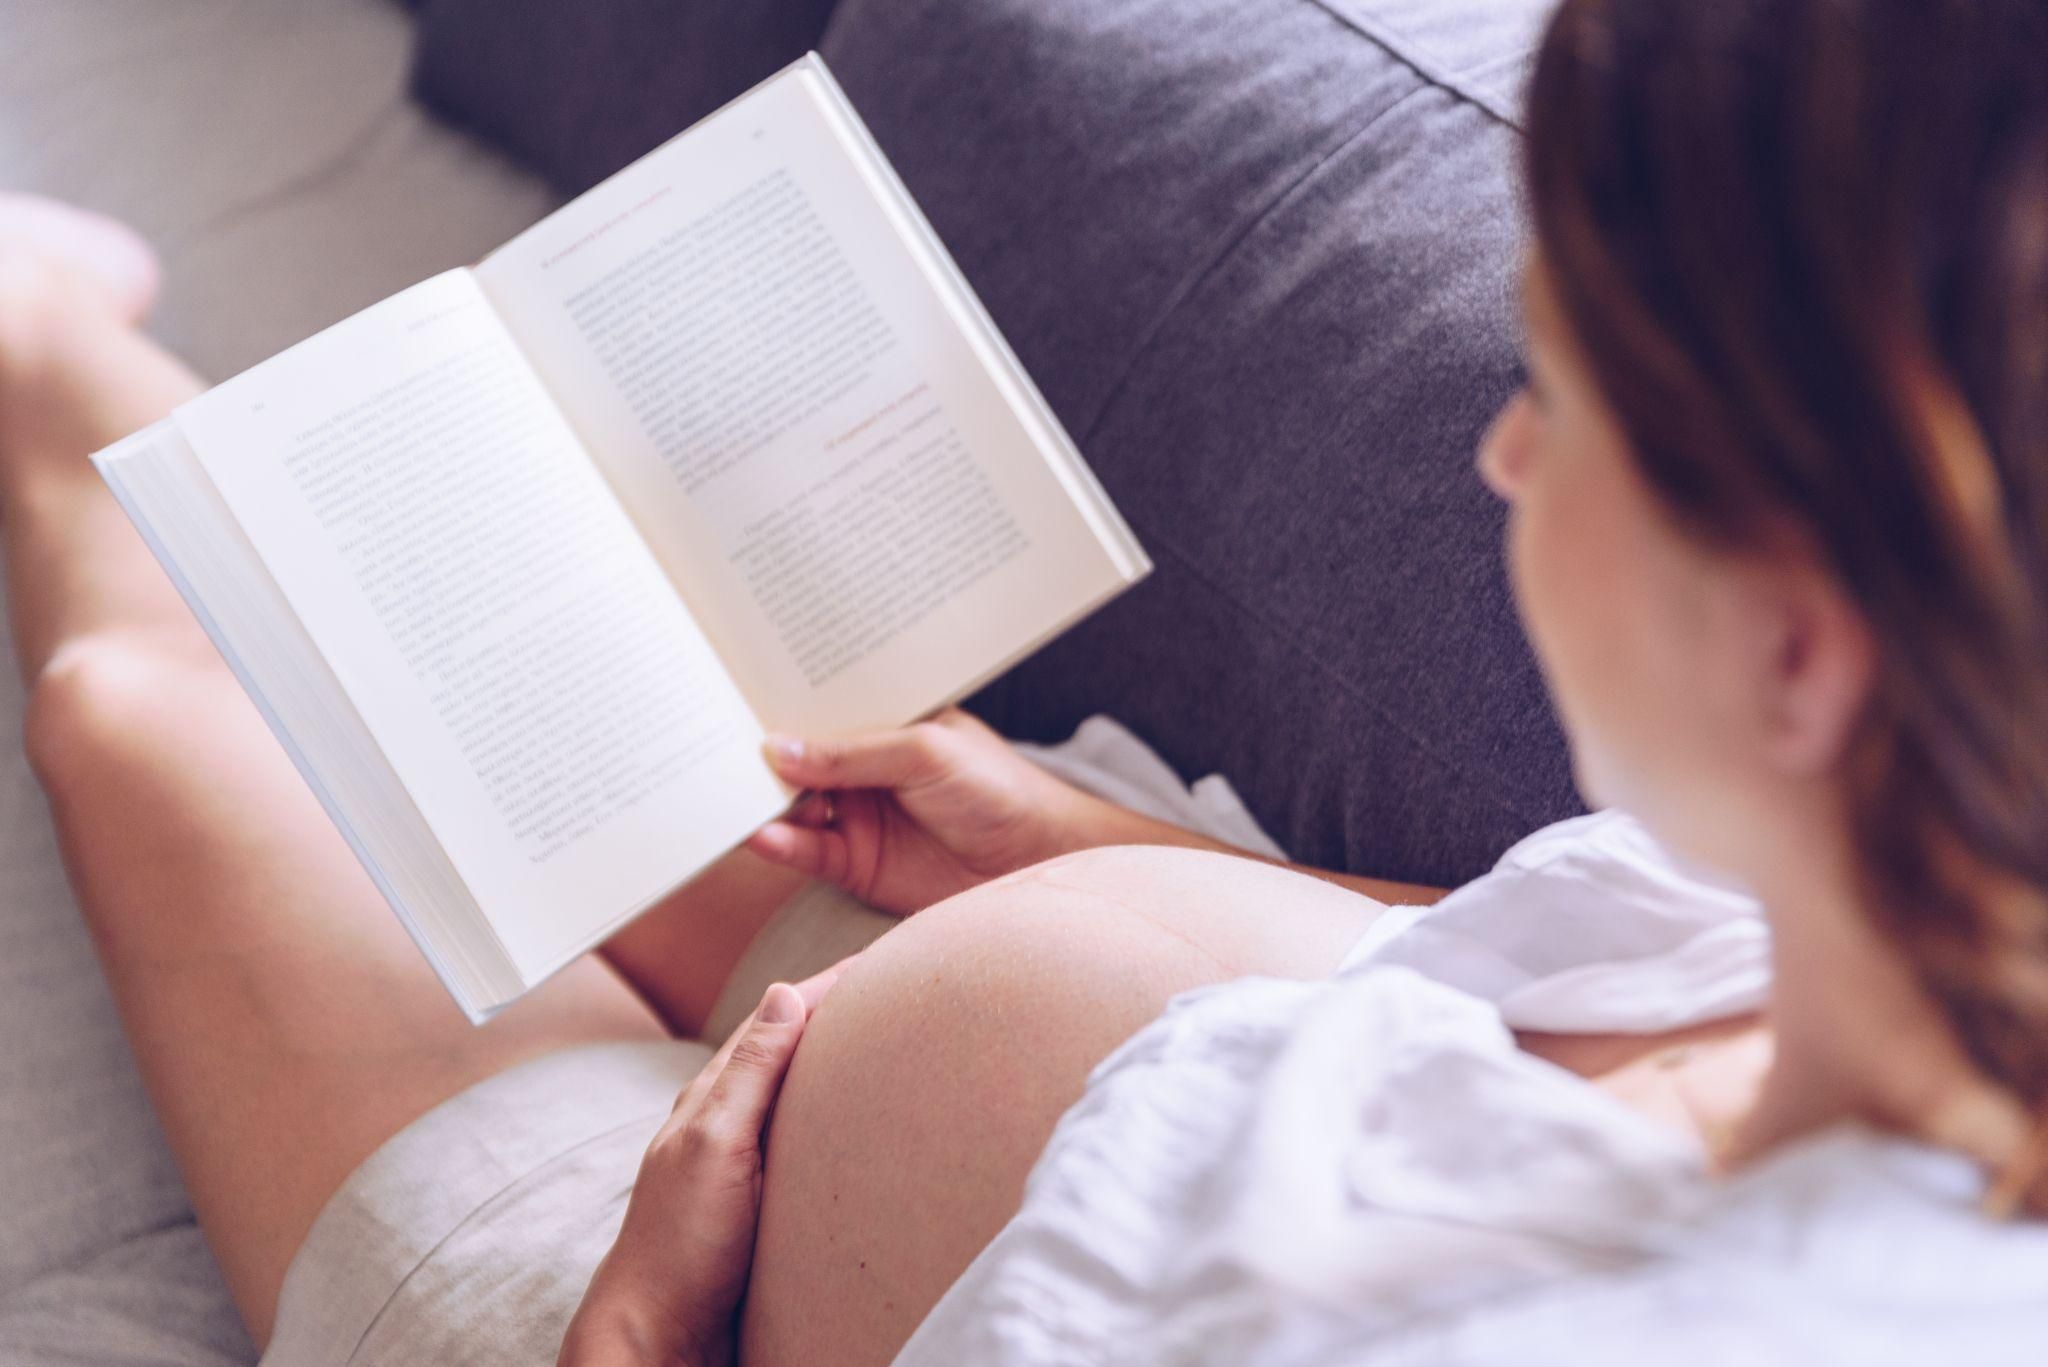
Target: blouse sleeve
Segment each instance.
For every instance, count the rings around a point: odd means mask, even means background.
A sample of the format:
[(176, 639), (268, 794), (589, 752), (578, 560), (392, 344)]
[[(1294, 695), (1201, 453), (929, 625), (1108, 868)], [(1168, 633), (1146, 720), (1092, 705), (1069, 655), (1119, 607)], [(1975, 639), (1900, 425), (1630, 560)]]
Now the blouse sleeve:
[(1748, 892), (1667, 852), (1632, 816), (1607, 810), (1547, 827), (1509, 849), (1491, 872), (1429, 908), (1395, 908), (1377, 922), (1345, 959), (1343, 974), (1381, 965), (1401, 965), (1495, 1004), (1507, 1025), (1518, 1029), (1595, 1033), (1654, 1033), (1760, 1008), (1769, 986), (1769, 935), (1758, 904)]

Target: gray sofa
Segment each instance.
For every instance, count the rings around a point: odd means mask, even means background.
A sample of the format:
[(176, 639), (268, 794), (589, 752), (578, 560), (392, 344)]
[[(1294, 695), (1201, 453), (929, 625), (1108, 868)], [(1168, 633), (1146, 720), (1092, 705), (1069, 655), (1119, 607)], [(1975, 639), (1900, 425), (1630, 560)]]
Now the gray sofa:
[[(582, 188), (812, 44), (826, 57), (1159, 564), (1153, 580), (973, 700), (1011, 733), (1051, 739), (1094, 710), (1115, 712), (1189, 776), (1220, 770), (1298, 858), (1389, 876), (1450, 883), (1472, 875), (1518, 834), (1576, 810), (1564, 752), (1510, 609), (1499, 558), (1500, 515), (1469, 470), (1472, 444), (1517, 379), (1513, 318), (1515, 94), (1540, 6), (1535, 0), (837, 0), (417, 0), (416, 91), (430, 108), (513, 152), (564, 193)], [(377, 0), (110, 0), (122, 62), (86, 98), (16, 80), (7, 108), (45, 100), (20, 143), (62, 152), (13, 170), (16, 182), (80, 196), (138, 218), (171, 248), (165, 335), (221, 374), (435, 269), (474, 257), (546, 207), (548, 191), (435, 129), (396, 99), (403, 24)], [(251, 1357), (183, 1200), (65, 896), (37, 796), (10, 749), (0, 794), (0, 1362), (243, 1362)], [(42, 49), (81, 23), (75, 0), (18, 0)]]

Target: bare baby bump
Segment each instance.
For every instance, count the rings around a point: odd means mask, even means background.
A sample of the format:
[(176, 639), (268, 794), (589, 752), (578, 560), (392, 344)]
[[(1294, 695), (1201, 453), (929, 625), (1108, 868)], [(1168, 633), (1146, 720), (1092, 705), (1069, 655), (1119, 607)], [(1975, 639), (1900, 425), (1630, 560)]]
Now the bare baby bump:
[(1185, 989), (1252, 973), (1307, 977), (1329, 972), (1379, 907), (1368, 899), (1290, 871), (1224, 855), (1144, 848), (1094, 851), (1050, 862), (949, 900), (894, 929), (851, 966), (809, 1024), (771, 1125), (760, 1234), (745, 1314), (742, 1359), (751, 1364), (883, 1364), (891, 1359), (931, 1307), (1017, 1209), (1026, 1176), (1060, 1115), (1079, 1096), (1090, 1069)]

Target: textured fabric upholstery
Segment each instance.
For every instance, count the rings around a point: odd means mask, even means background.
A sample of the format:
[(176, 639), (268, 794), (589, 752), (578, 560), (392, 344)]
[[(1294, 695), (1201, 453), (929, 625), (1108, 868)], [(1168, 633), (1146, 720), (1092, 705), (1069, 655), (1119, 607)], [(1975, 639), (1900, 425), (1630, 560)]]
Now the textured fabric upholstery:
[(579, 190), (626, 164), (817, 44), (835, 0), (408, 0), (420, 15), (414, 87), (421, 101), (445, 118), (497, 142), (557, 183)]

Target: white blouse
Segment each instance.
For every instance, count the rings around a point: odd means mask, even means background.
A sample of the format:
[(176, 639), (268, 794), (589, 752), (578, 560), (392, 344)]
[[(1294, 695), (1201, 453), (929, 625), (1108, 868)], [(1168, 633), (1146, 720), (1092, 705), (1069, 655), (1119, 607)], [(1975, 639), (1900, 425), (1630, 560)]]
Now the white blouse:
[(1629, 818), (1609, 812), (1555, 825), (1516, 845), (1492, 872), (1431, 909), (1398, 908), (1379, 920), (1332, 979), (1309, 983), (1254, 979), (1189, 992), (1099, 1067), (1034, 1167), (1020, 1211), (938, 1304), (896, 1360), (900, 1367), (1203, 1363), (1245, 1367), (1319, 1364), (1678, 1363), (2040, 1364), (2048, 1361), (2048, 1227), (1979, 1217), (1980, 1174), (1960, 1158), (1851, 1127), (1816, 1137), (1725, 1181), (1710, 1177), (1698, 1144), (1515, 1045), (1510, 1030), (1658, 1032), (1757, 1008), (1769, 991), (1768, 931), (1753, 900), (1680, 865)]

